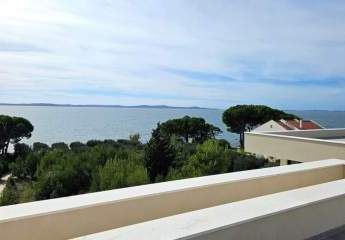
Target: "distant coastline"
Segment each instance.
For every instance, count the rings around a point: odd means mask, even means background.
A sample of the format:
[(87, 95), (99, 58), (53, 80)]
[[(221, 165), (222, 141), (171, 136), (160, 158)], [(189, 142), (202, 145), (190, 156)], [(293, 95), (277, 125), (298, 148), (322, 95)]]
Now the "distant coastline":
[[(0, 103), (0, 106), (34, 106), (41, 107), (39, 106), (46, 107), (93, 107), (98, 108), (96, 107), (105, 108), (130, 108), (157, 109), (195, 109), (220, 110), (224, 110), (226, 109), (218, 108), (201, 107), (197, 106), (187, 106), (183, 107), (166, 105), (118, 105), (96, 104), (65, 104), (43, 103)], [(296, 112), (300, 111), (309, 112), (345, 112), (345, 110), (319, 109), (284, 109), (284, 111), (291, 112)]]
[(121, 105), (108, 105), (88, 104), (84, 104), (86, 105), (80, 104), (64, 104), (44, 103), (0, 103), (0, 106), (33, 106), (54, 107), (95, 107), (116, 108), (142, 108), (163, 109), (214, 109), (216, 108), (197, 107), (199, 106), (183, 107), (165, 105), (135, 105), (131, 106)]

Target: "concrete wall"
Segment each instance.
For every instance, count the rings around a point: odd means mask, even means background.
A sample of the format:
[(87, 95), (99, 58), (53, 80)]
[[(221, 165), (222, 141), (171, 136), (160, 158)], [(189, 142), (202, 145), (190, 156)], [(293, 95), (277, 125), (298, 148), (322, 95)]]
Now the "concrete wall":
[(306, 137), (322, 137), (326, 138), (326, 136), (344, 136), (345, 130), (337, 131), (331, 131), (320, 130), (316, 131), (290, 131), (284, 132), (262, 133), (245, 133), (245, 151), (248, 152), (273, 157), (279, 159), (292, 160), (301, 162), (305, 162), (326, 159), (332, 158), (345, 159), (345, 143), (341, 142), (331, 141), (309, 138)]
[[(329, 161), (317, 162), (265, 169), (254, 170), (228, 174), (154, 184), (126, 189), (132, 195), (114, 200), (100, 201), (108, 198), (109, 194), (115, 197), (122, 194), (122, 190), (115, 190), (102, 193), (88, 194), (78, 196), (10, 206), (0, 208), (0, 227), (1, 239), (33, 239), (37, 240), (44, 239), (66, 239), (98, 232), (186, 212), (210, 207), (227, 203), (298, 188), (332, 181), (344, 178), (344, 161), (334, 160)], [(83, 205), (83, 198), (93, 200)], [(230, 179), (227, 181), (220, 181), (216, 179)], [(55, 204), (60, 205), (57, 209)], [(180, 187), (174, 188), (175, 185)]]
[(253, 132), (258, 132), (275, 131), (284, 131), (285, 129), (275, 121), (273, 120), (271, 120), (254, 129)]
[(279, 131), (268, 131), (265, 133), (269, 134), (298, 137), (307, 138), (325, 139), (336, 138), (345, 138), (345, 129), (341, 128), (336, 128), (334, 129), (327, 129), (307, 130), (299, 130)]
[(345, 223), (345, 196), (342, 196), (335, 199), (329, 199), (328, 201), (320, 202), (307, 206), (276, 214), (263, 218), (238, 225), (233, 227), (208, 234), (190, 238), (196, 240), (226, 240), (230, 239), (245, 240), (249, 239), (254, 240), (278, 240), (305, 239), (340, 226)]
[(345, 221), (345, 179), (331, 182), (264, 196), (218, 206), (146, 222), (78, 238), (80, 240), (123, 240), (138, 239), (142, 240), (161, 239), (182, 239), (205, 240), (226, 240), (230, 239), (243, 240), (298, 240), (305, 239), (344, 225)]

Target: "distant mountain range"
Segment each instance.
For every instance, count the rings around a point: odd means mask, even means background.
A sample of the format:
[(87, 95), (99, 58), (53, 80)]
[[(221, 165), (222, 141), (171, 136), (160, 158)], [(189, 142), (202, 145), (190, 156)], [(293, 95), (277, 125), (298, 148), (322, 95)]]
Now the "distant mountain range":
[(199, 107), (195, 106), (187, 107), (182, 107), (163, 105), (137, 105), (133, 106), (117, 105), (105, 105), (89, 104), (85, 105), (73, 104), (63, 104), (43, 103), (0, 103), (0, 105), (5, 106), (40, 106), (61, 107), (98, 107), (119, 108), (144, 108), (165, 109), (211, 109), (209, 108)]

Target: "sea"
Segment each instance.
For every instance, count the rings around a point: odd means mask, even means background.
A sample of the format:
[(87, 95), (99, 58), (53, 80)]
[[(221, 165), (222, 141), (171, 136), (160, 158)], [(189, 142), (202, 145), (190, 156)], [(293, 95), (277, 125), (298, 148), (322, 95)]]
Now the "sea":
[[(141, 141), (145, 142), (150, 138), (152, 130), (156, 127), (157, 123), (171, 119), (185, 116), (202, 117), (208, 122), (220, 128), (224, 132), (217, 137), (228, 140), (234, 146), (238, 145), (239, 135), (228, 132), (222, 121), (223, 109), (197, 109), (193, 108), (189, 109), (169, 108), (135, 108), (113, 107), (76, 107), (54, 106), (0, 106), (0, 115), (20, 116), (29, 120), (34, 126), (34, 130), (31, 138), (23, 141), (29, 144), (36, 142), (41, 142), (49, 144), (57, 142), (63, 142), (70, 143), (74, 141), (86, 142), (91, 139), (127, 139), (129, 135), (139, 133), (141, 137)], [(311, 119), (319, 123), (326, 128), (345, 128), (345, 111), (302, 110), (304, 111), (286, 110), (289, 112), (297, 115), (305, 119)]]

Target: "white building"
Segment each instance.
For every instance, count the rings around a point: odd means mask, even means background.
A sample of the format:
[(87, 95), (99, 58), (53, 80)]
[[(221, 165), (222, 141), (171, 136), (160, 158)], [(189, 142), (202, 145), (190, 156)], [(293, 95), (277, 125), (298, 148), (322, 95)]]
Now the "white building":
[(323, 127), (319, 124), (312, 120), (301, 120), (297, 119), (291, 120), (286, 120), (283, 119), (279, 120), (271, 120), (261, 125), (253, 130), (255, 132), (276, 131), (297, 130), (308, 130), (323, 129)]
[(273, 158), (276, 159), (280, 159), (282, 165), (287, 160), (298, 162), (306, 162), (325, 159), (334, 158), (345, 160), (345, 129), (338, 129), (324, 129), (280, 131), (250, 132), (245, 133), (245, 151), (255, 154)]

